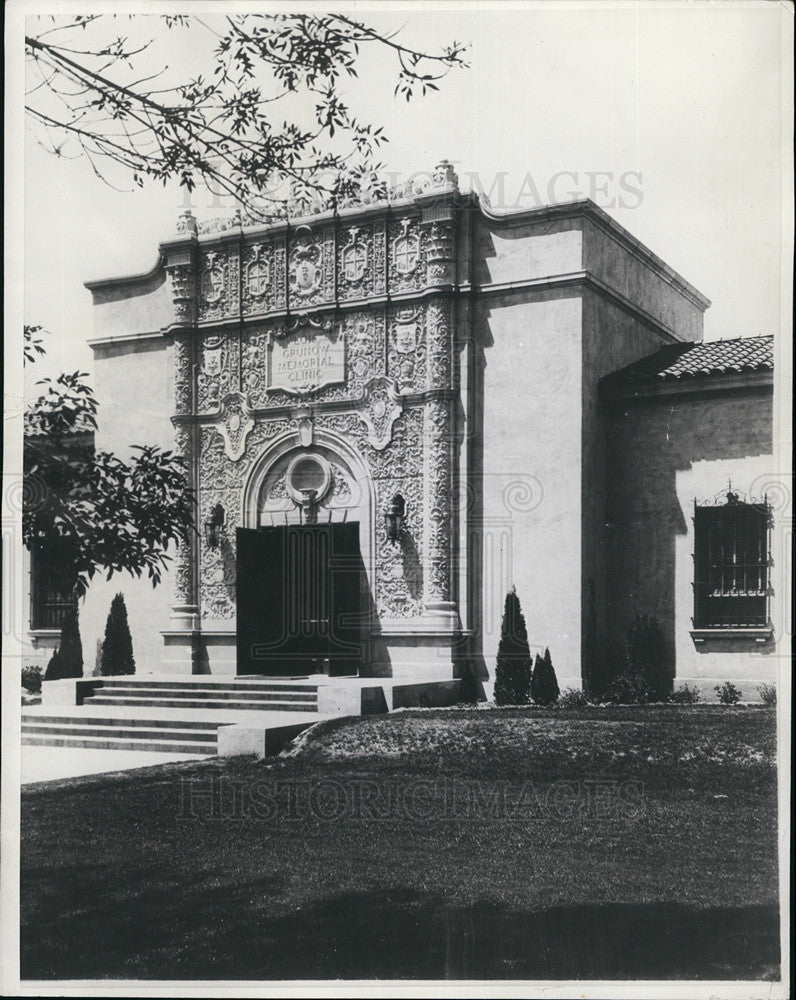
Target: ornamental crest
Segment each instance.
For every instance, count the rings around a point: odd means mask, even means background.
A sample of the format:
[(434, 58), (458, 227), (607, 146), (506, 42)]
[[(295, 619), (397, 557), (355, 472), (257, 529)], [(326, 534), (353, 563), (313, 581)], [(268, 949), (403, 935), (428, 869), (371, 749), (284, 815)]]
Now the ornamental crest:
[(206, 259), (206, 266), (203, 272), (201, 282), (201, 290), (203, 299), (208, 303), (212, 304), (220, 301), (224, 292), (224, 265), (223, 261), (216, 252), (209, 252)]
[(366, 384), (363, 401), (357, 411), (359, 418), (366, 426), (368, 442), (378, 451), (385, 449), (391, 441), (393, 425), (402, 412), (402, 408), (395, 381), (385, 376), (376, 376)]
[(395, 242), (393, 249), (393, 261), (395, 269), (400, 275), (406, 275), (414, 271), (420, 260), (420, 242), (418, 233), (410, 237), (409, 230), (410, 221), (406, 219), (402, 220), (403, 233)]
[(290, 268), (290, 285), (291, 291), (300, 296), (306, 298), (317, 292), (322, 282), (322, 272), (320, 264), (322, 253), (321, 249), (316, 244), (297, 249)]
[(359, 242), (359, 228), (353, 228), (350, 232), (350, 241), (343, 251), (342, 256), (342, 269), (344, 278), (351, 283), (356, 283), (362, 280), (366, 271), (368, 259), (367, 247)]
[(397, 353), (406, 354), (414, 353), (417, 347), (418, 335), (417, 313), (409, 310), (402, 310), (396, 316), (393, 337), (393, 343)]
[(203, 356), (203, 369), (206, 375), (212, 377), (220, 375), (223, 368), (223, 347), (219, 338), (213, 338), (207, 340)]
[(270, 284), (271, 277), (270, 262), (264, 251), (263, 244), (257, 244), (253, 249), (254, 257), (246, 266), (246, 285), (249, 295), (253, 298), (260, 298), (265, 295)]
[(232, 461), (238, 461), (245, 453), (246, 439), (255, 424), (253, 411), (249, 405), (247, 397), (243, 393), (233, 392), (224, 397), (220, 405), (218, 418), (213, 425), (223, 438), (225, 454)]

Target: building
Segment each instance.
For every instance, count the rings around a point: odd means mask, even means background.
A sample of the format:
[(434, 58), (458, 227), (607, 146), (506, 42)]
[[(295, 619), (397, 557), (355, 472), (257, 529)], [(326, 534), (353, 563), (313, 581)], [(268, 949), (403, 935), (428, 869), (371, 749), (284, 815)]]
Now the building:
[(148, 274), (88, 282), (95, 306), (95, 389), (101, 404), (95, 444), (117, 451), (148, 441), (184, 454), (199, 497), (199, 536), (178, 553), (169, 583), (155, 590), (135, 580), (93, 585), (80, 618), (87, 651), (101, 635), (112, 593), (125, 591), (139, 670), (177, 674), (352, 674), (388, 677), (454, 677), (470, 662), (490, 691), (506, 592), (516, 585), (533, 650), (549, 647), (562, 689), (599, 676), (618, 660), (628, 622), (639, 611), (656, 616), (665, 631), (675, 684), (697, 684), (709, 698), (714, 684), (731, 679), (751, 698), (758, 684), (774, 680), (786, 623), (777, 587), (777, 480), (773, 457), (773, 355), (771, 337), (702, 344), (705, 297), (589, 200), (503, 215), (459, 192), (453, 168), (443, 162), (423, 184), (336, 211), (251, 225), (239, 216), (203, 227), (186, 211)]

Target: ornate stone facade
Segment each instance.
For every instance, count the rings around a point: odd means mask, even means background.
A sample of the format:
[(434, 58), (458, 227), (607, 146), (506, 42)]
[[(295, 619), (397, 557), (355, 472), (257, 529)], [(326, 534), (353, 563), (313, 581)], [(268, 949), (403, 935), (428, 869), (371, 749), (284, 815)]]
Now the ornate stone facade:
[[(429, 184), (405, 192), (389, 214), (377, 203), (349, 219), (329, 216), (291, 226), (289, 220), (256, 229), (238, 218), (206, 239), (189, 215), (182, 217), (177, 236), (163, 246), (174, 305), (173, 327), (174, 403), (179, 449), (193, 470), (199, 501), (200, 539), (179, 554), (177, 603), (198, 606), (202, 628), (235, 628), (235, 529), (306, 516), (285, 478), (291, 458), (302, 451), (322, 455), (331, 479), (312, 516), (359, 518), (368, 590), (362, 605), (371, 609), (373, 630), (381, 631), (395, 621), (424, 630), (440, 605), (453, 600), (454, 483), (452, 329), (449, 291), (454, 281), (457, 195), (454, 176), (447, 168)], [(404, 501), (405, 522), (399, 539), (388, 539), (383, 513), (398, 496)], [(211, 547), (202, 530), (219, 503), (224, 511), (224, 529)], [(330, 435), (354, 451), (358, 473), (332, 445)], [(255, 470), (265, 476), (256, 496), (246, 492)], [(279, 452), (266, 470), (259, 469), (272, 444)]]

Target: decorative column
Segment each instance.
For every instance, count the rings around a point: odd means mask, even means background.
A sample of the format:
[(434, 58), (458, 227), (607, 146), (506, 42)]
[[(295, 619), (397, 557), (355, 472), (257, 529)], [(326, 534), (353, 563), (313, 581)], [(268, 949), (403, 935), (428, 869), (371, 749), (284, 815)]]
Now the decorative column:
[[(197, 225), (189, 210), (180, 217), (175, 237), (161, 245), (173, 299), (173, 321), (170, 328), (173, 336), (173, 368), (174, 414), (171, 419), (174, 427), (175, 452), (184, 460), (189, 487), (196, 489), (195, 364), (195, 325), (197, 313), (197, 290), (196, 259)], [(193, 640), (200, 627), (198, 602), (197, 555), (197, 539), (193, 535), (189, 540), (178, 545), (174, 567), (174, 601), (170, 616), (170, 630), (163, 635), (176, 657), (167, 661), (170, 668), (191, 673)]]
[(453, 597), (453, 531), (455, 515), (455, 498), (453, 494), (453, 436), (452, 402), (450, 396), (451, 374), (451, 335), (450, 304), (446, 298), (435, 298), (428, 303), (426, 321), (427, 351), (427, 388), (434, 391), (434, 396), (426, 401), (424, 411), (424, 602), (427, 615), (440, 630), (454, 630), (460, 625)]

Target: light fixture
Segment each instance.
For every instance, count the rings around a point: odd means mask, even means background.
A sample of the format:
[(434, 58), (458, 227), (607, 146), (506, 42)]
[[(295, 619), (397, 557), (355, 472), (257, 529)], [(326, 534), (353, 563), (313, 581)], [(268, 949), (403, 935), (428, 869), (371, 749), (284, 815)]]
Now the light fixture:
[(392, 499), (384, 512), (385, 524), (387, 536), (390, 542), (395, 543), (399, 541), (404, 530), (405, 518), (405, 501), (401, 494), (396, 494)]
[(214, 507), (211, 512), (210, 517), (205, 525), (206, 539), (208, 547), (213, 549), (217, 548), (224, 530), (225, 520), (225, 512), (222, 504), (218, 503)]

